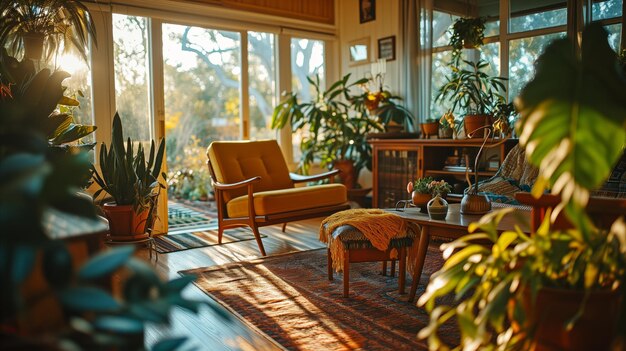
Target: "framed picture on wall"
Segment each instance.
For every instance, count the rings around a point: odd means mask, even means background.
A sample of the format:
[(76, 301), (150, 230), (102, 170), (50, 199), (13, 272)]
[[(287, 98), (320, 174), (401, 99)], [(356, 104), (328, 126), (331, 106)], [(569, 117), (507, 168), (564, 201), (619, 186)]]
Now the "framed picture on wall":
[(370, 61), (370, 41), (369, 36), (365, 38), (359, 39), (349, 42), (349, 63), (351, 66), (356, 65), (367, 63)]
[(396, 37), (394, 36), (386, 37), (378, 40), (378, 59), (384, 59), (387, 61), (391, 61), (395, 60)]
[(376, 15), (376, 11), (375, 0), (359, 0), (359, 15), (360, 23), (363, 23), (375, 20)]

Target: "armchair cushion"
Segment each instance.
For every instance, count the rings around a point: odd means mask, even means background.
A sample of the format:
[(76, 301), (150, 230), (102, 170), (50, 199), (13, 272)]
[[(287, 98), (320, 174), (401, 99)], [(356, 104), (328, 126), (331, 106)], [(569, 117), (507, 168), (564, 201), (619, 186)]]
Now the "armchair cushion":
[[(297, 188), (291, 188), (269, 191), (255, 192), (254, 197), (254, 201), (255, 211), (257, 215), (264, 215), (302, 210), (318, 207), (330, 206), (346, 202), (347, 200), (347, 194), (345, 188), (342, 184), (326, 184)], [(233, 199), (227, 203), (227, 209), (228, 217), (232, 218), (248, 216), (248, 196), (244, 195)]]
[[(236, 183), (257, 176), (261, 176), (261, 181), (254, 185), (254, 193), (280, 189), (293, 188), (293, 183), (289, 176), (289, 171), (279, 146), (276, 140), (262, 140), (260, 141), (216, 141), (212, 142), (207, 151), (207, 155), (213, 164), (216, 180), (221, 183)], [(224, 200), (227, 202), (235, 198), (245, 195), (247, 191), (245, 187), (240, 189), (224, 191)]]

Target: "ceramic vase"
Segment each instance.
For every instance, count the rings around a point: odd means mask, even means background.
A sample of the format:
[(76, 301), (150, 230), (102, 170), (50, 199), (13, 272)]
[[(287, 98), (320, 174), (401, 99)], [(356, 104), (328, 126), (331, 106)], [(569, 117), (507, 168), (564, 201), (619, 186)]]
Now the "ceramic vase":
[(448, 210), (448, 202), (439, 195), (441, 194), (438, 194), (428, 202), (427, 206), (429, 217), (434, 220), (445, 220)]
[(414, 206), (419, 207), (421, 212), (426, 213), (427, 213), (427, 205), (432, 196), (430, 193), (419, 193), (413, 190), (412, 195), (412, 202)]

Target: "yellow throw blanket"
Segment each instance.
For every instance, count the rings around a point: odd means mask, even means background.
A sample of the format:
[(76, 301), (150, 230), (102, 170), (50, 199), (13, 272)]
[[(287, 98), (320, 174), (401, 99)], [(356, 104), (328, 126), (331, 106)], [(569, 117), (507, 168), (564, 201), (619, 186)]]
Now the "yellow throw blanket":
[[(403, 237), (406, 235), (407, 223), (403, 218), (395, 214), (379, 209), (351, 209), (336, 213), (326, 218), (320, 226), (319, 241), (326, 243), (329, 248), (335, 271), (343, 271), (344, 248), (341, 240), (335, 239), (332, 234), (337, 228), (343, 225), (348, 225), (352, 226), (361, 232), (372, 244), (378, 250), (385, 251), (388, 249), (391, 239), (398, 236)], [(415, 259), (419, 245), (419, 240), (417, 236), (413, 241), (413, 244), (408, 253), (408, 267), (409, 273), (413, 271)], [(398, 258), (398, 253), (395, 248), (391, 252), (391, 258)], [(413, 230), (419, 230), (414, 227)]]

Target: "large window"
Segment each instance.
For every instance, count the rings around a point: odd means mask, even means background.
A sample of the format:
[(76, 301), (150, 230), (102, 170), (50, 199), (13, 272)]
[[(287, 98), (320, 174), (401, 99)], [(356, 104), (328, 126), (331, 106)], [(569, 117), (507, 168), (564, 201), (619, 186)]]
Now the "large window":
[[(80, 105), (77, 107), (63, 107), (69, 109), (74, 118), (74, 122), (80, 124), (91, 125), (95, 125), (92, 100), (92, 93), (91, 70), (89, 64), (76, 52), (72, 50), (68, 51), (61, 47), (50, 63), (53, 69), (59, 69), (68, 72), (71, 76), (63, 81), (63, 84), (67, 89), (64, 94), (73, 98), (79, 101)], [(82, 142), (91, 142), (95, 141), (95, 135), (93, 133), (81, 139)], [(89, 51), (86, 57), (90, 57)]]
[(124, 127), (124, 136), (136, 141), (148, 141), (152, 139), (152, 115), (151, 110), (150, 89), (148, 25), (148, 18), (142, 17), (113, 14), (113, 30), (115, 81), (115, 94), (116, 107)]
[(270, 33), (256, 32), (248, 32), (248, 49), (249, 95), (250, 111), (249, 115), (250, 125), (250, 139), (266, 139), (275, 137), (275, 131), (270, 130), (273, 109), (277, 102), (276, 83), (275, 35)]
[(565, 37), (565, 32), (550, 34), (512, 40), (509, 43), (509, 89), (508, 94), (510, 102), (518, 95), (527, 82), (531, 80), (534, 75), (534, 63), (539, 56), (543, 51), (547, 45), (555, 39)]
[[(477, 0), (463, 5), (447, 1), (435, 2), (432, 17), (432, 45), (430, 117), (438, 118), (448, 110), (445, 103), (434, 101), (438, 91), (445, 82), (450, 73), (451, 49), (448, 44), (453, 23), (458, 17), (487, 17), (484, 44), (479, 51), (471, 49), (463, 50), (461, 58), (465, 60), (475, 60), (479, 57), (491, 63), (487, 72), (491, 75), (501, 75), (509, 78), (507, 84), (507, 95), (510, 102), (519, 94), (524, 85), (534, 76), (534, 63), (549, 43), (556, 39), (565, 37), (568, 27), (568, 15), (567, 2), (563, 0), (532, 1), (528, 0)], [(619, 51), (622, 35), (622, 14), (623, 0), (590, 0), (590, 19), (603, 25), (609, 33), (609, 42), (614, 50)], [(500, 27), (499, 8), (507, 9), (506, 26)]]
[[(292, 91), (297, 94), (300, 102), (310, 101), (314, 99), (316, 92), (313, 86), (309, 83), (307, 77), (315, 80), (319, 79), (320, 85), (320, 90), (325, 90), (325, 63), (324, 57), (325, 46), (323, 41), (299, 38), (292, 38), (291, 43), (291, 63)], [(305, 136), (301, 130), (293, 134), (292, 142), (293, 148), (293, 159), (297, 162), (301, 156), (300, 146), (301, 142)]]
[(594, 0), (592, 4), (591, 16), (593, 21), (602, 23), (609, 34), (609, 43), (615, 51), (619, 51), (621, 40), (623, 8), (623, 0)]

